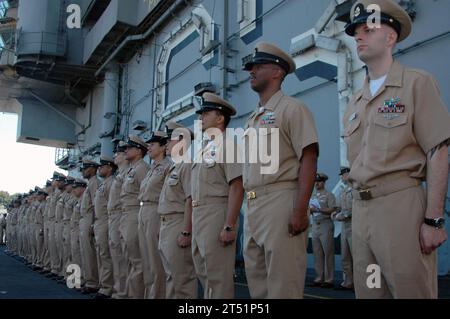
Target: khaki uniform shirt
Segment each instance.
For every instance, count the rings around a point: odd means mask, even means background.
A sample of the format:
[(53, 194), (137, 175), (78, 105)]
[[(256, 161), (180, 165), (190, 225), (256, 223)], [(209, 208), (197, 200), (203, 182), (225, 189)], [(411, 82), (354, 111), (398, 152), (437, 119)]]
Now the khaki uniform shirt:
[(73, 212), (73, 208), (77, 201), (77, 200), (74, 195), (70, 194), (68, 194), (68, 195), (65, 202), (64, 208), (63, 221), (67, 222), (71, 220), (71, 216)]
[(170, 157), (166, 157), (158, 163), (152, 163), (148, 172), (146, 176), (142, 182), (140, 187), (140, 191), (138, 199), (142, 202), (150, 202), (158, 204), (161, 191), (166, 177), (172, 164)]
[(93, 224), (95, 216), (94, 205), (94, 200), (96, 191), (99, 185), (99, 181), (97, 177), (95, 176), (88, 180), (87, 187), (84, 192), (81, 199), (80, 214), (81, 218), (85, 218), (87, 216), (92, 216), (91, 224)]
[(60, 222), (63, 220), (64, 210), (65, 204), (69, 197), (69, 195), (67, 192), (63, 192), (59, 198), (56, 204), (55, 217), (56, 221)]
[(138, 209), (140, 205), (140, 202), (138, 198), (139, 193), (141, 184), (149, 170), (149, 165), (142, 159), (135, 164), (130, 166), (122, 185), (121, 194), (121, 203), (124, 211), (131, 209)]
[(36, 223), (39, 228), (40, 232), (43, 232), (44, 220), (44, 212), (46, 205), (46, 201), (44, 200), (41, 202), (40, 202), (38, 207), (36, 211)]
[[(218, 199), (222, 198), (226, 200), (229, 195), (230, 182), (238, 177), (242, 176), (242, 163), (224, 163), (226, 158), (226, 143), (220, 143), (219, 145), (214, 141), (210, 141), (202, 151), (202, 163), (193, 163), (192, 168), (191, 186), (193, 206), (199, 206), (205, 204), (209, 204), (207, 199)], [(224, 155), (219, 155), (220, 152)]]
[(50, 197), (50, 205), (48, 215), (48, 217), (50, 221), (54, 221), (56, 212), (56, 205), (61, 195), (61, 190), (57, 189), (55, 189), (53, 193)]
[[(315, 199), (319, 202), (321, 210), (322, 209), (336, 208), (336, 201), (335, 197), (333, 193), (329, 192), (325, 189), (324, 189), (320, 191), (316, 191), (311, 197), (311, 199)], [(313, 220), (313, 221), (330, 220), (331, 220), (331, 214), (325, 214), (318, 212), (312, 212)]]
[(80, 214), (81, 204), (81, 198), (75, 198), (75, 202), (73, 207), (73, 211), (71, 216), (70, 225), (71, 232), (74, 232), (79, 233), (79, 222), (81, 218), (81, 212)]
[(425, 179), (426, 171), (426, 154), (434, 147), (450, 138), (450, 116), (441, 99), (437, 83), (433, 77), (425, 72), (406, 68), (395, 61), (392, 66), (383, 85), (375, 95), (371, 96), (368, 77), (366, 78), (363, 89), (354, 95), (349, 103), (344, 118), (344, 139), (348, 147), (348, 157), (351, 167), (349, 179), (355, 189), (363, 187), (372, 187), (382, 182), (392, 181), (398, 177), (407, 176), (412, 178)]
[(124, 168), (126, 169), (119, 169), (119, 170), (113, 178), (111, 185), (110, 190), (107, 207), (107, 209), (109, 213), (115, 211), (122, 211), (122, 208), (120, 199), (120, 195), (122, 187), (123, 182), (127, 172), (128, 168)]
[(107, 205), (109, 197), (111, 185), (113, 181), (113, 176), (110, 176), (103, 181), (98, 188), (95, 195), (94, 205), (95, 207), (95, 216), (96, 220), (107, 220), (108, 216)]
[[(277, 93), (273, 95), (263, 108), (259, 108), (250, 117), (247, 121), (245, 128), (244, 138), (246, 151), (243, 172), (243, 183), (246, 191), (254, 190), (255, 188), (281, 182), (289, 182), (296, 183), (298, 180), (299, 161), (302, 157), (304, 148), (312, 144), (318, 143), (317, 133), (312, 114), (304, 104), (293, 98), (286, 96), (279, 90)], [(278, 139), (274, 140), (279, 144), (279, 164), (279, 169), (274, 174), (261, 174), (261, 167), (267, 166), (260, 161), (259, 156), (257, 163), (250, 163), (248, 154), (250, 137), (249, 128), (266, 128), (266, 131), (262, 131), (258, 134), (263, 134), (261, 137), (267, 141), (268, 145), (266, 154), (271, 154), (270, 137), (273, 134), (270, 129), (275, 128), (279, 129)]]
[(191, 196), (191, 164), (187, 163), (172, 164), (172, 165), (166, 178), (161, 192), (159, 200), (158, 213), (162, 214), (175, 213), (184, 213), (186, 199)]

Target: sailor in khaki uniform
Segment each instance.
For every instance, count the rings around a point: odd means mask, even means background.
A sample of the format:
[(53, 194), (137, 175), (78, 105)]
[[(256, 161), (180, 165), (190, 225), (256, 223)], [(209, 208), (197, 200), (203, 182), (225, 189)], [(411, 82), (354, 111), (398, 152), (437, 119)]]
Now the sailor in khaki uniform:
[(61, 196), (65, 181), (65, 175), (55, 172), (53, 176), (53, 185), (54, 191), (50, 199), (50, 205), (48, 213), (48, 222), (49, 226), (48, 228), (49, 238), (48, 238), (50, 254), (51, 272), (47, 277), (52, 278), (58, 276), (58, 266), (59, 262), (57, 246), (56, 239), (56, 210), (57, 204)]
[(113, 289), (112, 298), (117, 299), (123, 299), (127, 297), (125, 287), (128, 269), (127, 266), (127, 262), (124, 255), (124, 248), (120, 233), (120, 222), (122, 214), (122, 206), (120, 200), (120, 195), (123, 182), (124, 179), (128, 170), (128, 162), (125, 157), (126, 142), (120, 141), (116, 146), (114, 158), (114, 164), (119, 168), (114, 175), (110, 190), (107, 207), (108, 211), (109, 246), (113, 269), (114, 284)]
[(352, 203), (353, 199), (351, 186), (348, 182), (348, 177), (350, 170), (347, 166), (340, 169), (340, 174), (342, 182), (342, 186), (340, 192), (338, 210), (331, 215), (331, 218), (342, 223), (341, 228), (341, 257), (344, 281), (336, 288), (339, 290), (353, 290), (353, 268), (352, 247), (352, 243), (351, 239), (352, 235), (351, 221), (352, 213)]
[(83, 294), (96, 293), (98, 290), (98, 276), (97, 253), (95, 247), (95, 240), (93, 230), (94, 218), (95, 220), (94, 202), (95, 194), (100, 183), (96, 175), (98, 165), (99, 164), (89, 159), (83, 159), (81, 169), (83, 176), (87, 181), (87, 187), (82, 196), (80, 210), (80, 219), (79, 224), (80, 234), (81, 270), (86, 281), (83, 290)]
[(47, 192), (48, 196), (46, 197), (44, 209), (43, 214), (43, 235), (44, 239), (43, 250), (43, 270), (40, 272), (43, 274), (49, 274), (51, 267), (50, 253), (49, 232), (49, 216), (48, 216), (50, 205), (50, 201), (54, 191), (51, 180), (47, 180), (46, 185), (45, 191)]
[[(267, 43), (260, 43), (256, 47), (253, 57), (244, 67), (250, 74), (251, 87), (259, 96), (259, 103), (247, 122), (244, 136), (246, 150), (257, 142), (251, 140), (251, 132), (257, 129), (263, 145), (268, 143), (266, 150), (269, 155), (272, 148), (279, 147), (279, 151), (271, 157), (275, 162), (278, 155), (278, 167), (272, 170), (262, 170), (266, 165), (259, 159), (254, 163), (250, 163), (249, 156), (258, 157), (258, 154), (246, 154), (243, 172), (243, 182), (247, 197), (247, 210), (244, 223), (244, 259), (251, 298), (302, 298), (306, 271), (307, 229), (309, 225), (308, 212), (308, 204), (313, 189), (318, 152), (318, 139), (312, 114), (304, 104), (283, 94), (281, 90), (281, 85), (286, 75), (294, 72), (295, 64), (290, 56), (275, 46)], [(275, 139), (275, 145), (271, 145), (271, 139)]]
[(36, 227), (35, 237), (36, 249), (36, 270), (42, 270), (43, 268), (44, 232), (43, 231), (44, 226), (43, 224), (45, 204), (46, 202), (45, 200), (48, 195), (46, 191), (41, 188), (37, 188), (37, 199), (38, 205), (37, 209), (35, 213)]
[[(71, 263), (77, 265), (81, 268), (82, 264), (81, 260), (80, 239), (80, 231), (79, 224), (81, 217), (81, 201), (83, 194), (86, 190), (87, 184), (83, 179), (76, 179), (73, 185), (73, 194), (76, 201), (74, 205), (70, 223), (71, 231), (70, 239), (71, 241)], [(85, 285), (84, 275), (82, 271), (81, 276), (81, 285)]]
[(160, 194), (165, 178), (172, 163), (169, 157), (166, 157), (166, 146), (168, 138), (165, 132), (156, 131), (151, 134), (150, 138), (145, 141), (148, 145), (148, 154), (152, 161), (150, 169), (141, 184), (138, 198), (141, 202), (139, 214), (139, 244), (142, 258), (145, 289), (145, 299), (163, 299), (166, 295), (165, 291), (166, 277), (160, 254), (158, 248), (158, 235), (160, 227), (160, 217), (157, 211), (159, 198)]
[[(57, 203), (55, 215), (55, 237), (57, 241), (58, 259), (58, 264), (59, 282), (65, 283), (64, 277), (66, 276), (66, 270), (64, 266), (66, 249), (68, 248), (64, 239), (64, 228), (65, 226), (64, 215), (67, 214), (66, 209), (66, 205), (69, 205), (72, 199), (71, 190), (72, 192), (72, 185), (75, 180), (73, 177), (67, 176), (64, 182), (64, 190)], [(66, 219), (67, 222), (67, 216)]]
[[(62, 263), (63, 267), (62, 271), (66, 280), (68, 277), (67, 268), (71, 262), (71, 232), (70, 223), (73, 210), (77, 200), (73, 193), (73, 185), (75, 182), (75, 178), (68, 176), (66, 181), (68, 189), (68, 195), (64, 204), (64, 211), (62, 221), (62, 238), (63, 242), (62, 249), (63, 247), (62, 258)], [(67, 283), (65, 279), (63, 283)]]
[(225, 130), (232, 116), (236, 114), (234, 107), (213, 93), (206, 92), (202, 95), (200, 108), (196, 113), (200, 115), (204, 135), (203, 139), (204, 145), (199, 156), (199, 160), (192, 165), (192, 204), (193, 208), (192, 217), (193, 230), (192, 235), (192, 250), (195, 268), (204, 290), (204, 298), (225, 299), (234, 299), (234, 272), (236, 252), (236, 240), (239, 214), (243, 199), (242, 172), (242, 166), (234, 157), (228, 164), (226, 153), (226, 145), (232, 143), (227, 143)]
[(62, 190), (62, 192), (56, 204), (55, 215), (55, 234), (57, 254), (57, 259), (56, 270), (58, 274), (60, 279), (64, 276), (62, 262), (63, 264), (63, 220), (64, 210), (65, 204), (68, 199), (69, 193), (71, 190), (71, 186), (68, 181), (66, 176), (64, 180), (64, 184)]
[(313, 285), (322, 287), (323, 288), (332, 288), (334, 279), (334, 223), (331, 218), (331, 214), (336, 210), (336, 203), (335, 196), (330, 192), (325, 189), (325, 184), (328, 179), (328, 176), (324, 174), (318, 173), (316, 179), (315, 192), (311, 198), (312, 202), (316, 201), (316, 204), (310, 206), (310, 210), (313, 222), (312, 225), (312, 244), (314, 256), (314, 261), (316, 276)]
[(113, 286), (113, 272), (111, 256), (109, 251), (108, 228), (108, 215), (107, 206), (111, 184), (113, 180), (113, 175), (117, 169), (113, 159), (104, 155), (100, 157), (98, 169), (98, 176), (103, 179), (95, 194), (94, 203), (95, 218), (94, 225), (94, 232), (98, 261), (99, 286), (100, 290), (94, 297), (94, 299), (106, 299), (111, 297)]
[(138, 219), (140, 204), (138, 197), (141, 183), (149, 170), (149, 166), (143, 159), (147, 152), (147, 146), (145, 142), (137, 136), (130, 136), (127, 142), (127, 147), (125, 152), (126, 158), (130, 165), (123, 183), (120, 197), (123, 210), (120, 226), (121, 235), (124, 241), (125, 249), (125, 255), (128, 265), (128, 272), (126, 284), (127, 298), (140, 299), (144, 298), (145, 289), (143, 281), (143, 277), (142, 260), (139, 246), (138, 227)]
[[(447, 189), (448, 169), (448, 147), (450, 136), (450, 115), (442, 101), (436, 79), (423, 71), (406, 68), (392, 58), (392, 53), (396, 43), (406, 38), (411, 32), (412, 23), (407, 13), (393, 0), (363, 0), (355, 3), (350, 13), (351, 21), (344, 31), (355, 39), (359, 58), (367, 65), (368, 73), (363, 88), (351, 98), (344, 117), (344, 138), (348, 148), (348, 158), (351, 170), (349, 180), (355, 190), (353, 194), (352, 235), (355, 289), (357, 298), (437, 298), (437, 277), (436, 250), (448, 237), (443, 225), (444, 200)], [(374, 274), (367, 272), (368, 266), (376, 264), (381, 272), (381, 287), (377, 288), (367, 285), (368, 277)], [(376, 29), (365, 23), (374, 11), (368, 7), (371, 3), (379, 6), (382, 24)], [(422, 182), (426, 182), (426, 190), (422, 187)]]
[[(194, 268), (191, 250), (192, 216), (191, 177), (191, 164), (181, 160), (176, 163), (172, 163), (160, 194), (158, 210), (160, 217), (159, 248), (167, 280), (166, 283), (166, 299), (193, 299), (197, 298), (197, 279)], [(189, 148), (193, 135), (191, 131), (176, 122), (171, 121), (166, 124), (166, 132), (169, 138), (166, 153), (169, 156), (175, 156), (175, 148), (182, 149), (177, 155), (181, 155)]]

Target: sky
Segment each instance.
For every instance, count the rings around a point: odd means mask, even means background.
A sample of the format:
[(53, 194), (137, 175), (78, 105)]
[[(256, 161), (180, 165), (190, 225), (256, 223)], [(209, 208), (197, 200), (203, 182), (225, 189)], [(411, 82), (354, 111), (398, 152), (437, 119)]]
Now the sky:
[(48, 179), (52, 176), (54, 171), (65, 173), (65, 171), (60, 169), (54, 164), (55, 154), (55, 148), (34, 145), (16, 142), (18, 116), (14, 114), (0, 112), (0, 191), (5, 191), (12, 195), (16, 193), (25, 193), (37, 186), (42, 187)]

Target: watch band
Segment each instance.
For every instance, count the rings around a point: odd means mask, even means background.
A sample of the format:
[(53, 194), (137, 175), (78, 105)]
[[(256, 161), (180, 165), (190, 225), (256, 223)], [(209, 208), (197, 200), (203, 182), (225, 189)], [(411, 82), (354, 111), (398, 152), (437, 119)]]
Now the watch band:
[(445, 224), (445, 220), (443, 217), (435, 218), (426, 218), (425, 216), (424, 221), (424, 223), (429, 226), (434, 227), (438, 229), (439, 229), (443, 228)]

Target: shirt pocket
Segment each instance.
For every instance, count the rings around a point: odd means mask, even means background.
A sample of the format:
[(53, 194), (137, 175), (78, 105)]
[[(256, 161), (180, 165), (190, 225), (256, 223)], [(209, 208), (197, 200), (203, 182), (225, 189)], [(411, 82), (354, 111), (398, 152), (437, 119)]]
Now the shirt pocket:
[(386, 118), (381, 114), (376, 114), (374, 119), (373, 132), (370, 136), (372, 140), (369, 140), (370, 145), (374, 145), (378, 149), (388, 151), (397, 151), (405, 146), (409, 142), (410, 130), (408, 123), (408, 115), (406, 114), (399, 115), (394, 118)]
[(179, 184), (180, 180), (178, 175), (176, 174), (171, 174), (168, 178), (168, 185), (172, 187), (174, 187)]
[(355, 159), (360, 151), (361, 145), (360, 128), (361, 124), (361, 120), (358, 116), (352, 120), (348, 122), (347, 126), (344, 127), (343, 137), (347, 147), (348, 160), (352, 163)]
[(135, 193), (139, 191), (139, 189), (136, 189), (135, 185), (136, 183), (136, 178), (133, 176), (127, 176), (124, 181), (124, 189), (126, 193)]

